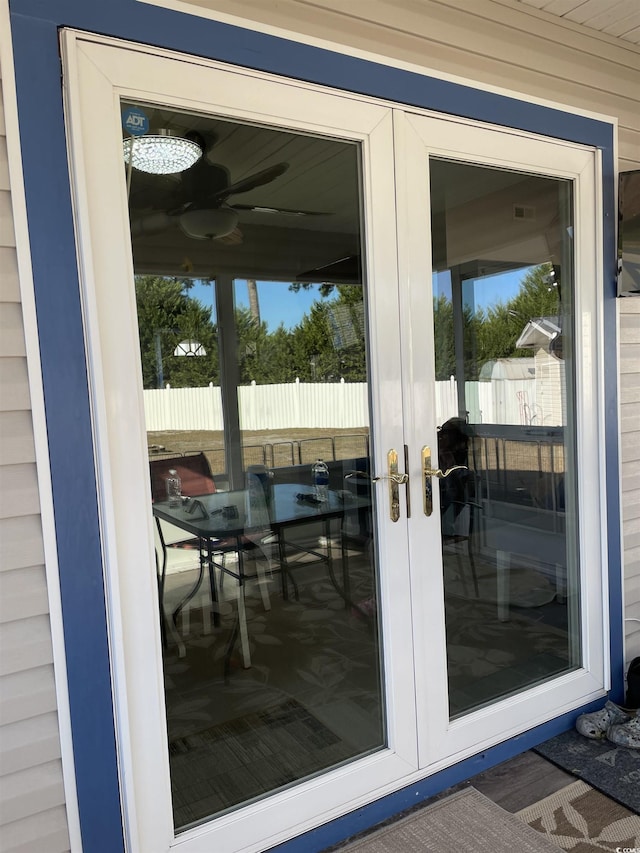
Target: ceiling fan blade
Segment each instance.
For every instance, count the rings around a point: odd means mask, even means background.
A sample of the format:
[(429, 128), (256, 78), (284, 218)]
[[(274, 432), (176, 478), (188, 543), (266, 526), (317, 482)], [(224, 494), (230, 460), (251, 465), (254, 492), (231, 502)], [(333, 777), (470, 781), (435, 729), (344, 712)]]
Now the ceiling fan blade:
[(235, 183), (229, 185), (225, 188), (210, 196), (211, 199), (220, 198), (225, 198), (231, 195), (247, 192), (253, 189), (271, 182), (286, 172), (289, 167), (288, 163), (282, 162), (259, 172)]
[(261, 213), (272, 214), (278, 214), (301, 217), (308, 216), (330, 216), (333, 212), (300, 210), (256, 205), (249, 205), (235, 204), (230, 206), (234, 208), (232, 209)]

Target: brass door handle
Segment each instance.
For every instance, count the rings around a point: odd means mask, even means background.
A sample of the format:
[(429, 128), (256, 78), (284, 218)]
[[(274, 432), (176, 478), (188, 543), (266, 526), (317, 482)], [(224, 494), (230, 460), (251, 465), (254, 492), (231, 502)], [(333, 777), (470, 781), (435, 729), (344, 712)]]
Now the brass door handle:
[(406, 485), (409, 481), (409, 474), (398, 472), (398, 452), (392, 449), (387, 453), (387, 464), (388, 468), (387, 475), (383, 476), (376, 476), (364, 471), (353, 470), (344, 475), (345, 480), (358, 476), (367, 479), (372, 483), (387, 480), (389, 484), (390, 518), (393, 522), (397, 522), (400, 517), (400, 510), (399, 485)]
[(433, 495), (432, 478), (444, 479), (450, 475), (454, 470), (468, 470), (468, 466), (460, 465), (453, 466), (443, 471), (439, 468), (434, 470), (431, 466), (431, 451), (429, 446), (423, 446), (421, 453), (421, 466), (423, 481), (423, 506), (425, 515), (430, 516), (433, 510)]
[(344, 475), (345, 480), (349, 479), (355, 476), (370, 480), (372, 482), (378, 482), (384, 480), (389, 480), (398, 484), (406, 484), (409, 480), (409, 475), (405, 473), (399, 473), (386, 476), (376, 476), (364, 471), (351, 471)]
[(359, 477), (370, 480), (372, 482), (379, 482), (382, 478), (378, 476), (371, 475), (369, 472), (357, 470), (351, 470), (344, 475), (344, 480), (346, 480), (356, 476)]
[(453, 471), (458, 470), (468, 470), (468, 466), (460, 465), (456, 465), (448, 469), (444, 472), (440, 469), (422, 469), (425, 476), (437, 477), (439, 479), (443, 479), (449, 476)]
[(387, 478), (389, 482), (390, 519), (394, 522), (398, 522), (400, 515), (399, 485), (408, 483), (409, 478), (406, 473), (400, 473), (398, 469), (398, 452), (392, 449), (387, 453)]

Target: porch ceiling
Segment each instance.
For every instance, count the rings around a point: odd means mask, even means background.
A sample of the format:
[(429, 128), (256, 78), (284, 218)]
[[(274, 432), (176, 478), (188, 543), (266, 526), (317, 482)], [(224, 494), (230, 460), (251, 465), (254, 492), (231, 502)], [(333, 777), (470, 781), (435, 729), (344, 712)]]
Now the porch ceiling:
[(541, 11), (634, 44), (640, 44), (640, 5), (637, 0), (517, 0), (523, 5), (533, 7)]

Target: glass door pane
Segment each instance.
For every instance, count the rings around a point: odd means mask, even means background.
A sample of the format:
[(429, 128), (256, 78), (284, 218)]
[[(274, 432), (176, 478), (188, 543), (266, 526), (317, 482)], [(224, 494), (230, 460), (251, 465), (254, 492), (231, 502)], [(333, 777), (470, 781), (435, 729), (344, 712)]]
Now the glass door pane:
[[(123, 111), (150, 128), (141, 138), (123, 133), (134, 264), (158, 572), (160, 630), (162, 635), (168, 739), (175, 825), (178, 831), (385, 746), (383, 683), (376, 602), (378, 590), (370, 472), (369, 404), (361, 225), (360, 152), (358, 144), (127, 102)], [(196, 162), (179, 172), (139, 159), (152, 132), (178, 146), (184, 138), (195, 144)], [(327, 467), (327, 481), (314, 483), (311, 466), (320, 458)]]
[(430, 161), (436, 378), (439, 468), (452, 473), (440, 480), (440, 497), (450, 718), (455, 718), (581, 666), (579, 607), (575, 415), (573, 182), (432, 157)]

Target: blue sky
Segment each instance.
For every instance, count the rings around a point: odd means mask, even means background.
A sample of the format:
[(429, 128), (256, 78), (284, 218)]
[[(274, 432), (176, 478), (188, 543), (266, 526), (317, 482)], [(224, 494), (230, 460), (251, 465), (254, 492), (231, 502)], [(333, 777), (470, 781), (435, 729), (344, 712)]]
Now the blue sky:
[[(288, 329), (292, 328), (302, 320), (304, 314), (308, 313), (313, 302), (323, 300), (319, 293), (319, 285), (313, 285), (309, 290), (301, 289), (296, 293), (289, 290), (289, 282), (273, 282), (259, 281), (257, 285), (261, 319), (266, 323), (270, 331), (274, 331), (282, 324)], [(214, 299), (214, 291), (212, 285), (197, 282), (189, 292), (192, 297), (196, 298), (206, 307), (211, 307)], [(235, 299), (237, 307), (248, 307), (248, 299), (246, 281), (238, 279), (235, 283)], [(212, 316), (215, 316), (215, 307)]]
[[(481, 308), (485, 309), (500, 302), (505, 303), (518, 293), (522, 281), (530, 268), (526, 267), (521, 269), (474, 280), (473, 291), (473, 302), (471, 307), (477, 310)], [(451, 300), (451, 284), (449, 270), (436, 274), (435, 295), (444, 295)], [(471, 283), (466, 281), (467, 286)], [(468, 289), (463, 287), (463, 291)]]
[[(270, 331), (274, 331), (282, 324), (289, 330), (299, 323), (315, 301), (323, 300), (319, 292), (319, 285), (313, 285), (307, 290), (301, 289), (297, 292), (289, 291), (289, 282), (278, 282), (258, 281), (258, 295), (261, 318), (267, 325)], [(474, 288), (475, 308), (485, 308), (500, 301), (506, 302), (518, 292), (521, 280), (528, 270), (523, 269), (478, 280)], [(214, 307), (211, 317), (215, 318), (214, 289), (211, 283), (197, 282), (189, 293), (206, 307)], [(239, 279), (235, 281), (235, 297), (237, 306), (248, 307), (248, 299), (246, 281)], [(438, 292), (445, 293), (450, 299), (450, 281), (448, 272), (438, 274), (437, 281)], [(334, 298), (331, 294), (328, 299)]]

